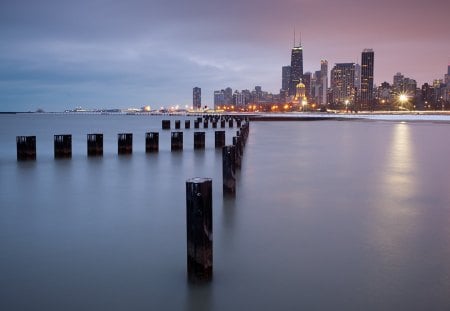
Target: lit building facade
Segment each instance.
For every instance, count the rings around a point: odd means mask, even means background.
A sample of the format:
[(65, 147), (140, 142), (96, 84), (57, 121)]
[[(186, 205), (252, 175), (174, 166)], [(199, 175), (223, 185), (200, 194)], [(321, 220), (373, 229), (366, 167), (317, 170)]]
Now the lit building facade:
[(356, 91), (355, 88), (355, 63), (336, 63), (331, 72), (331, 87), (333, 104), (337, 107), (341, 107), (348, 103), (353, 105), (355, 102)]
[(373, 109), (373, 96), (374, 92), (373, 88), (374, 84), (374, 51), (371, 49), (364, 49), (362, 53), (361, 59), (361, 63), (360, 98), (361, 109), (365, 110), (369, 110)]
[(193, 90), (193, 109), (197, 109), (197, 110), (201, 109), (202, 105), (201, 104), (201, 88), (197, 87), (194, 87)]
[(327, 104), (327, 100), (328, 80), (328, 61), (326, 60), (321, 60), (321, 68), (320, 73), (321, 85), (322, 89), (321, 90), (321, 94), (319, 97), (319, 102), (324, 106), (328, 105)]
[(303, 49), (300, 44), (299, 46), (294, 46), (291, 51), (291, 72), (289, 86), (289, 95), (291, 96), (295, 96), (296, 94), (296, 87), (298, 83), (300, 83), (303, 76)]
[(283, 66), (282, 69), (282, 85), (281, 89), (284, 91), (288, 91), (289, 89), (289, 85), (291, 73), (291, 66)]

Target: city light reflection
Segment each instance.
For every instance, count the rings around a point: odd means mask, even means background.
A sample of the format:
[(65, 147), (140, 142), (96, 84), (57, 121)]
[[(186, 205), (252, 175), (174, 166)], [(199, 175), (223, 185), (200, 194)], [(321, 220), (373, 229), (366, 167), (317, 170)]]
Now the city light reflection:
[(417, 211), (414, 207), (414, 195), (417, 189), (417, 183), (415, 175), (415, 169), (416, 165), (412, 145), (412, 139), (409, 125), (405, 123), (398, 123), (393, 129), (392, 138), (385, 161), (384, 167), (381, 173), (380, 187), (378, 190), (375, 214), (376, 220), (379, 225), (374, 228), (373, 236), (375, 245), (379, 248), (381, 253), (388, 254), (384, 260), (388, 266), (402, 265), (404, 260), (408, 260), (405, 255), (400, 249), (404, 251), (408, 240), (413, 236), (416, 228), (417, 216)]

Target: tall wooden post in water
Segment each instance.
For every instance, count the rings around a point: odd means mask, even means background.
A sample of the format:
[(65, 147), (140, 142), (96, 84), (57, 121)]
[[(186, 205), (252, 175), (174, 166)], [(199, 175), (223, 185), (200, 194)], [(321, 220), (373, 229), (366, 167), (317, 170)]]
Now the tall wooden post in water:
[(171, 151), (178, 151), (183, 149), (183, 132), (179, 131), (175, 132), (171, 132)]
[(17, 136), (16, 138), (17, 152), (17, 160), (19, 161), (30, 160), (35, 160), (36, 158), (36, 136)]
[(57, 158), (71, 158), (72, 156), (72, 136), (70, 135), (54, 135), (54, 157)]
[(103, 154), (103, 134), (87, 134), (87, 155), (90, 156), (102, 156)]
[(234, 195), (236, 192), (235, 165), (235, 159), (236, 153), (235, 148), (237, 147), (230, 145), (223, 147), (222, 151), (223, 173), (223, 195)]
[(213, 252), (212, 219), (212, 179), (208, 178), (193, 178), (186, 181), (186, 212), (187, 234), (187, 268), (188, 280), (191, 282), (206, 282), (212, 280), (213, 268)]
[(215, 131), (215, 148), (223, 148), (221, 147), (225, 146), (225, 131)]
[(132, 152), (132, 148), (133, 134), (131, 133), (120, 133), (122, 134), (118, 134), (118, 154), (131, 154)]
[(166, 130), (170, 130), (170, 120), (162, 120), (162, 129)]
[(158, 152), (159, 148), (159, 133), (157, 132), (149, 132), (145, 134), (145, 141), (146, 149), (146, 153), (153, 152)]
[(194, 149), (205, 149), (205, 132), (194, 132)]

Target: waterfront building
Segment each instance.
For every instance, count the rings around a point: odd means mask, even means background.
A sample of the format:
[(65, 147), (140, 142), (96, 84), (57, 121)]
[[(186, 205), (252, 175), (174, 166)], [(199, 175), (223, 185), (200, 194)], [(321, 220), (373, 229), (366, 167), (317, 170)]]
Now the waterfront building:
[(193, 109), (197, 109), (197, 110), (201, 109), (202, 105), (201, 104), (201, 88), (197, 87), (194, 87), (193, 90)]
[(282, 69), (282, 85), (281, 89), (285, 91), (288, 91), (289, 89), (289, 85), (291, 73), (291, 66), (283, 66)]
[(295, 42), (294, 41), (294, 46), (291, 51), (291, 71), (289, 87), (289, 95), (291, 96), (295, 96), (297, 83), (300, 83), (303, 76), (303, 49), (301, 45), (295, 46)]
[(311, 99), (311, 80), (312, 76), (311, 72), (307, 72), (303, 74), (302, 81), (301, 81), (305, 86), (305, 95), (307, 99)]
[(323, 106), (326, 106), (327, 104), (327, 100), (328, 80), (328, 61), (326, 60), (321, 60), (321, 68), (320, 72), (321, 86), (322, 90), (321, 95), (319, 101)]
[(354, 105), (355, 101), (355, 63), (336, 63), (331, 72), (331, 88), (332, 92), (333, 104), (336, 108), (344, 108), (344, 105), (350, 104)]
[(224, 90), (219, 90), (221, 91), (214, 91), (214, 108), (217, 109), (221, 109), (225, 104), (225, 95)]
[(374, 80), (374, 51), (371, 49), (364, 49), (362, 53), (361, 60), (361, 67), (360, 90), (360, 99), (361, 109), (365, 110), (369, 110), (373, 109), (373, 96), (374, 90), (373, 92)]

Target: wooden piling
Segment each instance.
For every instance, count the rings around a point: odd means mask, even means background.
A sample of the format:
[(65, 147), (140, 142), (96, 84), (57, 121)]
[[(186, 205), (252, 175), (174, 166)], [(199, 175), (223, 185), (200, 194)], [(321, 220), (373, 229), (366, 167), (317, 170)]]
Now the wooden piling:
[(159, 133), (157, 132), (149, 132), (145, 134), (146, 153), (154, 152), (158, 152), (159, 150)]
[(17, 152), (17, 160), (19, 161), (32, 160), (36, 160), (36, 136), (17, 136), (16, 138)]
[(131, 154), (132, 152), (132, 148), (133, 134), (131, 133), (122, 133), (118, 134), (118, 154), (120, 155), (127, 154)]
[(235, 136), (232, 138), (233, 144), (235, 147), (235, 162), (236, 168), (241, 168), (241, 155), (239, 146), (238, 137)]
[(186, 181), (186, 216), (187, 238), (187, 272), (189, 281), (195, 283), (207, 282), (212, 280), (213, 272), (213, 234), (212, 207), (212, 179), (208, 178), (193, 178)]
[(236, 156), (235, 146), (229, 145), (223, 147), (222, 151), (223, 173), (223, 195), (234, 195), (236, 192), (235, 166), (235, 154)]
[(87, 134), (87, 155), (90, 156), (102, 156), (103, 154), (103, 134)]
[(183, 150), (183, 132), (178, 131), (176, 132), (171, 132), (171, 151), (174, 151)]
[(170, 130), (171, 125), (170, 124), (170, 120), (162, 120), (162, 129), (165, 130)]
[(194, 149), (205, 149), (205, 132), (194, 132)]
[(72, 136), (70, 135), (54, 135), (54, 157), (57, 158), (71, 158), (72, 156)]
[(225, 146), (225, 131), (215, 131), (215, 148), (223, 148), (221, 147)]

